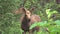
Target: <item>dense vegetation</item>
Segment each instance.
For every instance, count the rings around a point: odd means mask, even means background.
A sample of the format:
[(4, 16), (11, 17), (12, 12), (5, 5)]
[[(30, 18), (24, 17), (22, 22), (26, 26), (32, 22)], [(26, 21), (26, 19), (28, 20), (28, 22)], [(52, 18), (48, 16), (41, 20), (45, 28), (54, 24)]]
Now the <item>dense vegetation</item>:
[[(23, 6), (28, 9), (32, 8), (30, 7), (36, 7), (33, 9), (35, 9), (33, 13), (39, 15), (41, 18), (42, 22), (33, 24), (30, 28), (31, 29), (36, 26), (40, 26), (41, 30), (40, 28), (41, 31), (36, 34), (60, 34), (60, 22), (59, 24), (60, 20), (60, 13), (59, 15), (60, 11), (60, 0), (0, 0), (0, 34), (22, 34), (23, 31), (20, 26), (21, 25), (19, 19), (20, 21), (20, 15), (21, 14), (17, 15), (13, 13), (22, 6)], [(45, 28), (48, 28), (49, 32), (47, 32), (46, 33)]]

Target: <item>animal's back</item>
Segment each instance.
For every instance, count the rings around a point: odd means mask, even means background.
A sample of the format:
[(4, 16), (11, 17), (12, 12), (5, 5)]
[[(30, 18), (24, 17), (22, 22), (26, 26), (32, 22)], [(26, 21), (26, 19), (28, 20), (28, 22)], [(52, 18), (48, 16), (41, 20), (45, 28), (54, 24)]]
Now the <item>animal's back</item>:
[(31, 24), (37, 22), (41, 22), (41, 19), (39, 15), (34, 14), (33, 16), (32, 14), (30, 19), (31, 19), (30, 23), (31, 21)]
[(36, 23), (36, 21), (39, 22), (41, 21), (41, 19), (39, 15), (38, 15), (35, 14), (30, 17), (33, 18), (35, 21)]

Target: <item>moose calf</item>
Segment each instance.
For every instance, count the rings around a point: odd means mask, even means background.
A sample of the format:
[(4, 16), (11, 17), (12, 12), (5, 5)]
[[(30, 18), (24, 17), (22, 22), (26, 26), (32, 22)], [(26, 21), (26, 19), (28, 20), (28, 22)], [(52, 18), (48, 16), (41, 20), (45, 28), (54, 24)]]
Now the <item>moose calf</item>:
[[(23, 14), (20, 19), (21, 23), (21, 27), (24, 32), (23, 34), (27, 34), (25, 33), (28, 32), (32, 34), (32, 32), (37, 31), (39, 31), (39, 26), (37, 26), (31, 30), (29, 28), (32, 24), (36, 22), (40, 22), (41, 20), (41, 19), (38, 15), (34, 14), (32, 14), (32, 11), (25, 9), (27, 8), (21, 7), (18, 12), (17, 10), (16, 13), (22, 12)], [(33, 10), (33, 9), (34, 8), (30, 9)]]

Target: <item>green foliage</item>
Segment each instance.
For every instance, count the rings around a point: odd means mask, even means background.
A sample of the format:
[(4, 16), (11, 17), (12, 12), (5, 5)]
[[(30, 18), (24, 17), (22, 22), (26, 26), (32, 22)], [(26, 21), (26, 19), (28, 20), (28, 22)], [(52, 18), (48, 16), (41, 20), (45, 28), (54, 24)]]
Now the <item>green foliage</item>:
[[(19, 9), (21, 6), (23, 6), (28, 9), (32, 7), (36, 7), (34, 11), (34, 13), (40, 16), (42, 20), (42, 22), (39, 22), (37, 23), (37, 22), (35, 24), (31, 25), (30, 29), (34, 28), (35, 26), (40, 26), (41, 28), (40, 28), (41, 31), (36, 34), (49, 34), (48, 32), (45, 32), (46, 30), (45, 29), (47, 26), (48, 30), (49, 30), (50, 34), (56, 34), (56, 32), (58, 32), (57, 34), (60, 34), (59, 32), (60, 32), (59, 30), (60, 30), (60, 23), (59, 24), (60, 20), (53, 21), (53, 19), (52, 18), (50, 18), (53, 14), (57, 13), (56, 15), (56, 19), (60, 19), (60, 13), (59, 13), (60, 12), (60, 4), (58, 4), (56, 3), (56, 0), (54, 0), (52, 1), (52, 0), (26, 0), (24, 1), (24, 0), (0, 0), (0, 34), (22, 34), (23, 30), (21, 29), (21, 24), (19, 20), (20, 20), (20, 16), (19, 15), (16, 15), (14, 14), (15, 10)], [(50, 25), (51, 23), (52, 25)], [(54, 24), (56, 24), (54, 25)], [(25, 1), (26, 1), (26, 2)], [(57, 12), (58, 12), (58, 13)]]
[(59, 34), (60, 32), (59, 33), (60, 27), (60, 22), (59, 24), (60, 20), (53, 21), (53, 19), (51, 17), (52, 15), (58, 13), (56, 10), (46, 9), (46, 13), (47, 15), (48, 21), (37, 22), (31, 25), (30, 29), (35, 28), (33, 27), (39, 26), (40, 28), (40, 33), (38, 32), (37, 34)]
[[(37, 22), (32, 25), (31, 25), (30, 29), (34, 28), (35, 26), (39, 26), (41, 28), (42, 28), (40, 31), (41, 31), (40, 33), (43, 34), (43, 33), (46, 34), (44, 33), (44, 28), (46, 30), (45, 28), (48, 28), (49, 31), (49, 34), (57, 34), (57, 33), (60, 33), (60, 20), (56, 20), (56, 21), (50, 21), (51, 22), (43, 21), (43, 22)], [(45, 31), (45, 32), (48, 32), (48, 31)], [(43, 29), (43, 30), (42, 29)]]
[(53, 14), (58, 13), (56, 10), (47, 9), (46, 12), (48, 20), (52, 20), (50, 18)]
[[(48, 9), (46, 10), (47, 18), (48, 18), (48, 21), (37, 22), (31, 25), (30, 29), (34, 28), (34, 27), (39, 26), (41, 30), (40, 30), (41, 32), (39, 34), (57, 34), (58, 33), (59, 34), (60, 33), (59, 30), (60, 30), (60, 23), (59, 22), (60, 22), (60, 20), (56, 20), (56, 21), (51, 20), (50, 18), (54, 13), (59, 13), (58, 12), (54, 10), (54, 11), (51, 11), (51, 9)], [(44, 33), (45, 30), (45, 33)], [(42, 28), (42, 29), (41, 28)], [(48, 29), (47, 28), (48, 28)], [(43, 30), (42, 30), (43, 29)], [(47, 30), (46, 29), (47, 29)], [(48, 31), (47, 30), (48, 30)]]

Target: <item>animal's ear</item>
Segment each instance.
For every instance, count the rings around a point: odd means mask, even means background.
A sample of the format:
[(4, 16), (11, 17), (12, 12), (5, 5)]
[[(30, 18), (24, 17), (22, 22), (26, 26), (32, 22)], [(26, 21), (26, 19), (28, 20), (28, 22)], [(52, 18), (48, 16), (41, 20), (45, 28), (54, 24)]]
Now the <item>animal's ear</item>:
[(24, 13), (26, 13), (26, 8), (22, 7), (20, 7), (20, 10)]
[(35, 10), (35, 7), (33, 7), (29, 9), (31, 13), (32, 12)]
[(14, 12), (15, 14), (26, 13), (26, 9), (23, 7), (19, 7), (19, 9)]

